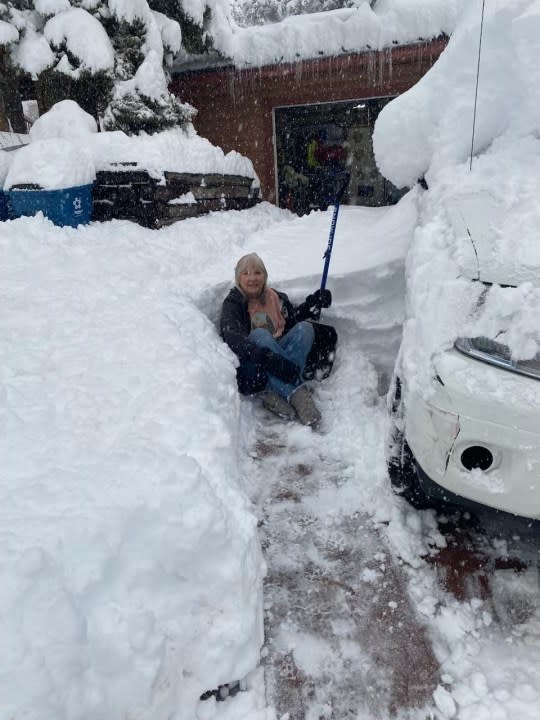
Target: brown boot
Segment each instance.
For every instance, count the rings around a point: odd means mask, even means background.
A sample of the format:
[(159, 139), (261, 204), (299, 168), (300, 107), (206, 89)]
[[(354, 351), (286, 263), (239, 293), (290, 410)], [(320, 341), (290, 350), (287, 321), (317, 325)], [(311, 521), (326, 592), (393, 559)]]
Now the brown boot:
[(264, 393), (262, 402), (264, 407), (271, 412), (285, 419), (296, 419), (296, 411), (285, 398), (272, 391), (268, 391)]
[(321, 415), (315, 404), (311, 394), (305, 385), (301, 385), (291, 396), (289, 402), (295, 410), (301, 423), (308, 426), (313, 426), (318, 424), (321, 419)]

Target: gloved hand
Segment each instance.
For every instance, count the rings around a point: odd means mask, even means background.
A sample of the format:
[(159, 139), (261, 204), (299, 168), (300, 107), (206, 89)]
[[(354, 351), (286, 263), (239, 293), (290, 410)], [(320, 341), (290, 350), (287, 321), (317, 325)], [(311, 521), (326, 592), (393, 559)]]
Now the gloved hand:
[(284, 357), (267, 349), (263, 349), (263, 355), (262, 364), (268, 373), (276, 377), (289, 384), (293, 384), (298, 381), (300, 374), (300, 369), (296, 364)]
[(305, 302), (311, 307), (323, 308), (327, 308), (331, 306), (332, 300), (332, 296), (331, 291), (325, 288), (326, 289), (317, 289), (314, 293), (307, 296)]
[(301, 306), (303, 317), (307, 317), (313, 320), (318, 320), (321, 316), (321, 308), (328, 307), (332, 304), (332, 293), (325, 288), (324, 290), (316, 290), (311, 296), (309, 294)]

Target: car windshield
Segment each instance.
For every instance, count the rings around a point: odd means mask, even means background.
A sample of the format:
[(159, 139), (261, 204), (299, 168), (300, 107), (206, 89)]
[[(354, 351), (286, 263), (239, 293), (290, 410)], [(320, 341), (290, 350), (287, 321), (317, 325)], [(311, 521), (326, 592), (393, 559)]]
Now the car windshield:
[(466, 326), (462, 336), (474, 340), (474, 345), (477, 350), (499, 358), (503, 361), (522, 364), (529, 363), (532, 368), (537, 368), (540, 361), (540, 289), (532, 287), (528, 282), (517, 287), (485, 284), (474, 311)]

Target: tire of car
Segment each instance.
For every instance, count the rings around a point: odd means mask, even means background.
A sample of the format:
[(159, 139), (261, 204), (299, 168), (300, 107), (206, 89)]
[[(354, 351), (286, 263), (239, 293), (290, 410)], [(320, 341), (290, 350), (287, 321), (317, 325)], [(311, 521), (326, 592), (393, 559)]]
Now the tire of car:
[(386, 455), (388, 472), (393, 491), (402, 497), (415, 509), (425, 509), (432, 508), (436, 505), (426, 494), (421, 487), (413, 455), (405, 439), (404, 434), (400, 426), (403, 420), (403, 411), (401, 385), (400, 377), (396, 377), (393, 384), (393, 390), (389, 407), (391, 422)]
[(413, 455), (401, 431), (395, 425), (392, 429), (390, 442), (391, 450), (388, 455), (387, 466), (391, 484), (393, 491), (405, 499), (414, 509), (427, 509), (432, 508), (436, 505), (425, 493), (420, 484)]

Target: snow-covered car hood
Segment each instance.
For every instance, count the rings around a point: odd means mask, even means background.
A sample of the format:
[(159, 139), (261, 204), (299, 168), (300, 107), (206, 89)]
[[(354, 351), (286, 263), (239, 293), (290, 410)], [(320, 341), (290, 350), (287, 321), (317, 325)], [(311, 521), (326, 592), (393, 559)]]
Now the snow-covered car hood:
[(444, 203), (455, 236), (458, 259), (463, 274), (471, 279), (506, 286), (519, 286), (527, 281), (538, 287), (540, 273), (540, 252), (520, 242), (519, 232), (513, 229), (510, 215), (488, 192), (477, 192), (453, 197)]

